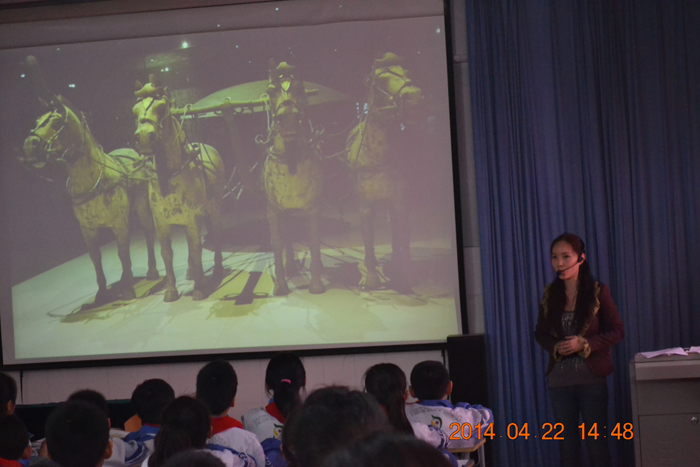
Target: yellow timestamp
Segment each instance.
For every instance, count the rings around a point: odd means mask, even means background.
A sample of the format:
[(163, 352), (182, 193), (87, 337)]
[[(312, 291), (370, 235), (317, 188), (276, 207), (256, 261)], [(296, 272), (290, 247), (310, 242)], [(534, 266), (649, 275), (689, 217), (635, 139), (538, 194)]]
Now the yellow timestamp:
[[(529, 424), (526, 422), (521, 425), (515, 423), (511, 423), (507, 426), (506, 433), (507, 438), (513, 440), (520, 438), (526, 439), (533, 438), (538, 438), (544, 440), (564, 440), (564, 425), (561, 423), (544, 423), (542, 426), (542, 432), (539, 437), (535, 434), (530, 434)], [(490, 424), (484, 428), (480, 423), (473, 426), (468, 423), (452, 423), (450, 426), (451, 433), (448, 439), (454, 440), (475, 438), (479, 440), (483, 438), (495, 439), (496, 435), (494, 431), (494, 425)], [(631, 440), (634, 435), (632, 423), (616, 423), (609, 435), (612, 438)], [(581, 439), (592, 438), (596, 439), (600, 436), (607, 438), (607, 426), (603, 427), (602, 434), (598, 432), (598, 427), (597, 422), (587, 427), (585, 423), (578, 426), (581, 431)]]

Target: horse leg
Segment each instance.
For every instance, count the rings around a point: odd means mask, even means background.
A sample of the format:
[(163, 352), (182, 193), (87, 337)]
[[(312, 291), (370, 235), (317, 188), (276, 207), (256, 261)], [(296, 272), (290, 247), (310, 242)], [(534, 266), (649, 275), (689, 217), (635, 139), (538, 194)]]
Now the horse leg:
[(412, 293), (410, 286), (410, 237), (408, 211), (402, 198), (393, 204), (390, 215), (391, 220), (392, 242), (392, 268), (391, 285), (393, 289), (401, 293)]
[(208, 221), (208, 233), (213, 245), (214, 251), (214, 267), (212, 275), (212, 278), (216, 284), (220, 283), (223, 277), (224, 270), (223, 265), (222, 247), (221, 242), (222, 238), (222, 227), (220, 207), (218, 203), (212, 202), (209, 210)]
[(189, 280), (193, 280), (195, 277), (195, 275), (193, 271), (193, 266), (191, 262), (191, 259), (188, 255), (188, 268), (186, 274), (186, 279)]
[(98, 290), (94, 300), (94, 305), (102, 304), (107, 302), (107, 291), (106, 278), (103, 270), (101, 258), (101, 251), (99, 246), (96, 241), (97, 233), (98, 233), (97, 229), (88, 229), (81, 226), (81, 230), (88, 249), (89, 255), (94, 267), (96, 275)]
[(128, 216), (122, 224), (114, 227), (113, 231), (116, 237), (118, 250), (118, 255), (122, 266), (121, 287), (121, 297), (125, 300), (131, 300), (136, 297), (133, 285), (132, 265), (130, 255), (130, 241)]
[(165, 287), (164, 302), (171, 302), (179, 299), (179, 294), (177, 290), (173, 264), (173, 251), (171, 241), (170, 226), (162, 222), (156, 222), (156, 230), (161, 250), (161, 256), (162, 256), (165, 268)]
[(286, 226), (281, 222), (281, 227), (284, 246), (285, 264), (285, 273), (287, 277), (292, 277), (298, 275), (300, 270), (295, 257), (294, 246), (289, 226), (290, 221), (286, 221)]
[(309, 244), (311, 260), (311, 282), (309, 288), (310, 294), (320, 294), (325, 292), (325, 287), (322, 281), (321, 276), (323, 269), (320, 250), (320, 232), (319, 225), (320, 215), (318, 205), (308, 210), (309, 230), (310, 240)]
[(283, 244), (281, 232), (281, 224), (280, 220), (281, 214), (275, 207), (268, 205), (267, 212), (270, 229), (274, 260), (274, 268), (275, 278), (274, 295), (279, 296), (286, 295), (290, 293), (285, 274), (285, 268), (283, 262)]
[(139, 217), (139, 219), (144, 231), (144, 235), (147, 247), (148, 263), (148, 269), (146, 279), (151, 281), (159, 279), (159, 274), (156, 263), (155, 254), (155, 226), (152, 213), (148, 201), (147, 194), (137, 193), (136, 209)]
[(196, 301), (205, 299), (208, 295), (204, 282), (204, 276), (202, 262), (202, 246), (200, 220), (194, 219), (191, 223), (186, 226), (186, 233), (188, 245), (188, 263), (191, 269), (194, 281), (194, 287), (192, 299)]
[(368, 201), (361, 201), (359, 210), (361, 221), (361, 229), (365, 252), (365, 266), (367, 273), (366, 275), (365, 288), (369, 290), (378, 289), (382, 284), (376, 269), (377, 261), (374, 250), (374, 227), (373, 222), (374, 210)]

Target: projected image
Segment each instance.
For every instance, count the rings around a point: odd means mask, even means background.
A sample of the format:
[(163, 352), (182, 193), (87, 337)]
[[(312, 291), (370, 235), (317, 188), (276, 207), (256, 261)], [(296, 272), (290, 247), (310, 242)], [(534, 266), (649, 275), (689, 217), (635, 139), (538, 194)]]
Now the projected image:
[(2, 292), (11, 296), (11, 309), (2, 309), (4, 363), (13, 363), (314, 347), (357, 346), (438, 341), (459, 331), (459, 293), (444, 27), (442, 16), (405, 19), (233, 31), (73, 44), (0, 51), (0, 94), (5, 110), (0, 117), (3, 237), (11, 281)]

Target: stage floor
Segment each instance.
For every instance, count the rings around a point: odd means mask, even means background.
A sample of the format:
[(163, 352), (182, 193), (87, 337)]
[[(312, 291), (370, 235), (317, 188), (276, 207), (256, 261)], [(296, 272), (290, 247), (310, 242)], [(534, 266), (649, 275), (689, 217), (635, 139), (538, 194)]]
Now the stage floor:
[[(180, 300), (165, 304), (159, 281), (146, 281), (146, 244), (140, 236), (132, 239), (131, 252), (137, 299), (129, 301), (118, 300), (98, 307), (91, 306), (97, 289), (93, 266), (87, 253), (12, 287), (16, 358), (28, 362), (38, 359), (95, 356), (142, 356), (183, 351), (188, 352), (214, 353), (227, 349), (263, 350), (275, 347), (294, 347), (441, 340), (458, 330), (455, 299), (458, 291), (457, 269), (454, 249), (447, 239), (414, 241), (411, 245), (413, 294), (401, 294), (387, 287), (376, 291), (364, 291), (363, 247), (343, 247), (322, 243), (325, 294), (309, 294), (308, 248), (303, 244), (295, 244), (296, 257), (301, 266), (299, 274), (289, 279), (291, 294), (281, 297), (273, 296), (273, 261), (271, 252), (252, 247), (224, 253), (225, 277), (209, 298), (194, 302), (190, 295), (194, 283), (186, 279), (186, 241), (182, 233), (174, 235), (175, 267)], [(109, 284), (117, 283), (122, 273), (113, 242), (102, 248), (103, 265)], [(387, 265), (392, 246), (386, 242), (375, 246), (380, 265)], [(203, 254), (205, 273), (209, 276), (213, 263), (213, 252), (205, 248)], [(156, 253), (160, 274), (164, 271), (157, 244)], [(337, 243), (357, 245), (358, 241)]]

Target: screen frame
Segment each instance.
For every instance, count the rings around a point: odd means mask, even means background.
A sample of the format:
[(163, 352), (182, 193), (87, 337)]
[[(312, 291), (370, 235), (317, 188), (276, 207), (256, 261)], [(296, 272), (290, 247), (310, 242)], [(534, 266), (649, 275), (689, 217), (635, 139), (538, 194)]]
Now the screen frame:
[[(75, 42), (74, 38), (43, 43), (31, 34), (32, 28), (63, 21), (85, 24), (89, 21), (109, 16), (130, 15), (140, 16), (158, 12), (167, 12), (205, 7), (242, 7), (249, 4), (280, 3), (273, 0), (203, 0), (194, 5), (184, 0), (165, 0), (154, 5), (136, 1), (99, 0), (95, 2), (68, 2), (58, 5), (47, 0), (37, 2), (0, 5), (3, 14), (0, 20), (0, 49), (56, 45)], [(453, 0), (443, 0), (443, 10), (445, 29), (445, 61), (447, 69), (453, 184), (453, 195), (455, 222), (455, 242), (457, 258), (459, 297), (455, 297), (455, 303), (459, 308), (457, 316), (462, 336), (469, 333), (463, 238), (462, 209), (460, 182), (459, 160), (462, 155), (459, 150), (455, 82), (455, 72), (453, 62), (453, 25), (451, 14)], [(209, 349), (201, 351), (184, 351), (181, 355), (161, 356), (133, 356), (117, 358), (93, 357), (87, 356), (79, 359), (38, 363), (20, 363), (4, 364), (1, 323), (0, 326), (0, 369), (7, 371), (100, 367), (195, 362), (209, 361), (214, 358), (234, 360), (266, 359), (278, 352), (280, 348), (250, 351), (214, 352)], [(320, 356), (441, 350), (444, 354), (447, 347), (447, 335), (444, 341), (417, 342), (406, 344), (332, 344), (314, 348), (294, 347), (294, 352), (301, 356)], [(420, 0), (410, 0), (402, 4), (409, 13), (408, 18), (421, 10)], [(0, 241), (0, 260), (4, 265), (9, 262), (8, 241)], [(3, 266), (0, 270), (0, 282), (10, 283), (9, 268)], [(23, 32), (18, 39), (21, 44), (8, 44), (8, 37), (19, 32)], [(11, 296), (3, 295), (0, 307), (11, 307)], [(117, 37), (104, 37), (100, 39), (90, 38), (81, 40), (87, 42), (116, 39)], [(119, 36), (119, 38), (148, 37), (141, 34)], [(210, 32), (210, 29), (202, 30), (194, 26), (190, 32)], [(4, 229), (0, 229), (0, 237), (4, 240), (6, 233)], [(156, 32), (153, 36), (162, 35)]]

